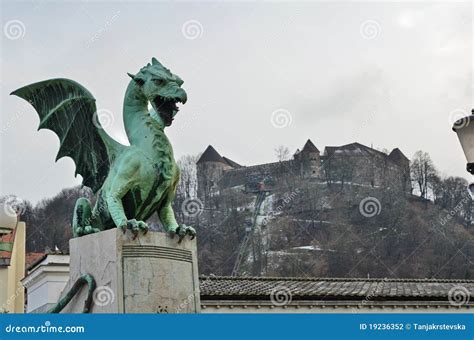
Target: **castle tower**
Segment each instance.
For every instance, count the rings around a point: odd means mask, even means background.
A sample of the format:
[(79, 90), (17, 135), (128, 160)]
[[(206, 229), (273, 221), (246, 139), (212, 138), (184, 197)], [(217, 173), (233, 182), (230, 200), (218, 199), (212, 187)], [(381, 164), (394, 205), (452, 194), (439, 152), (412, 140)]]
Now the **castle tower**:
[(320, 152), (310, 139), (308, 139), (302, 150), (297, 154), (295, 156), (295, 160), (299, 162), (300, 173), (303, 177), (310, 178), (316, 178), (320, 177), (321, 171), (321, 167)]
[(196, 163), (197, 167), (198, 191), (198, 198), (205, 202), (209, 202), (209, 199), (218, 188), (218, 183), (221, 178), (224, 171), (234, 168), (210, 145), (209, 145)]
[(387, 156), (389, 160), (398, 166), (399, 170), (398, 176), (402, 182), (401, 184), (405, 192), (410, 192), (412, 191), (410, 176), (410, 160), (404, 155), (400, 149), (396, 148)]

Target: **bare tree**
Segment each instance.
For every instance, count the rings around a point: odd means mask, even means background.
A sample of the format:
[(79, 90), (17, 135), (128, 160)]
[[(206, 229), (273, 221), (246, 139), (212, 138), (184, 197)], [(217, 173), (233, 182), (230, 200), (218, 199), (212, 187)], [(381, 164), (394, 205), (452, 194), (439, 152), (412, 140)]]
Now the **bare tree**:
[(284, 161), (290, 159), (290, 153), (289, 148), (283, 145), (280, 145), (274, 149), (275, 154), (279, 162)]
[(438, 179), (437, 171), (428, 153), (423, 151), (419, 150), (414, 155), (412, 159), (410, 168), (411, 172), (412, 180), (418, 188), (420, 193), (420, 197), (424, 198), (428, 198), (429, 190), (434, 188), (434, 187), (439, 180)]
[(180, 170), (180, 179), (177, 186), (175, 198), (173, 202), (173, 206), (177, 219), (179, 223), (193, 223), (196, 221), (190, 221), (188, 216), (186, 216), (183, 210), (183, 205), (185, 201), (191, 199), (193, 200), (197, 198), (198, 179), (197, 178), (197, 168), (196, 163), (200, 156), (199, 154), (197, 155), (185, 155), (179, 158), (177, 162), (178, 167)]
[(454, 214), (467, 222), (470, 218), (472, 201), (468, 192), (468, 183), (466, 179), (458, 177), (448, 177), (443, 179), (438, 179), (437, 184), (434, 188), (434, 203), (444, 209), (449, 210)]
[(197, 171), (196, 164), (199, 155), (184, 155), (176, 162), (180, 170), (180, 180), (177, 189), (177, 196), (181, 197), (184, 199), (197, 196)]

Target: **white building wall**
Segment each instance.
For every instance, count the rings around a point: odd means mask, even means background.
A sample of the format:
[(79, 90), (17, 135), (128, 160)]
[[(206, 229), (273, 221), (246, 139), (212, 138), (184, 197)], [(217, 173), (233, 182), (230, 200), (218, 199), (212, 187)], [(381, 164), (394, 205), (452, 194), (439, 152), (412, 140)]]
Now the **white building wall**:
[(55, 304), (58, 302), (60, 295), (69, 279), (69, 255), (48, 255), (43, 261), (29, 271), (27, 276), (23, 279), (22, 283), (27, 289), (27, 313), (30, 313), (49, 305)]

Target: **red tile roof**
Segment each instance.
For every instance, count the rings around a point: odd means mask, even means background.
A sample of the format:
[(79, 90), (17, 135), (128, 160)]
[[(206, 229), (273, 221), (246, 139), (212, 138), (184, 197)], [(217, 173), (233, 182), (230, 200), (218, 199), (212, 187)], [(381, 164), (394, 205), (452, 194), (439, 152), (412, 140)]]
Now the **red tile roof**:
[[(1, 236), (0, 237), (0, 242), (14, 242), (16, 230), (15, 228), (11, 233), (5, 234)], [(10, 259), (11, 257), (11, 252), (5, 251), (0, 251), (0, 259)]]
[(25, 269), (28, 269), (37, 263), (41, 261), (45, 258), (47, 254), (46, 253), (34, 252), (29, 252), (31, 253), (26, 253), (25, 262)]

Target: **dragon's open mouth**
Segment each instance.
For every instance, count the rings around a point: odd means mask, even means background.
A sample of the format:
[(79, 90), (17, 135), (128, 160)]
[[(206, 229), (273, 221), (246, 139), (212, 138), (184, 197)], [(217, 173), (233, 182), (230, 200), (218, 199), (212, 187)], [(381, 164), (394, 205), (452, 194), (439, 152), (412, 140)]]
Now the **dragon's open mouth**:
[(162, 97), (158, 95), (153, 99), (153, 103), (157, 112), (163, 120), (166, 126), (170, 126), (176, 114), (179, 110), (177, 103), (182, 101), (179, 99), (167, 97)]

